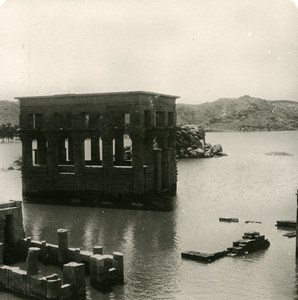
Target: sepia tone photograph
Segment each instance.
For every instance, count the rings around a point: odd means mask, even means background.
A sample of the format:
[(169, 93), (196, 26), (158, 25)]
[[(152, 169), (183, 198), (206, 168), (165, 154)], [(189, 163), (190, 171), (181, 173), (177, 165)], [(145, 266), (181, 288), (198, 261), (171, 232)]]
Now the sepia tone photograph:
[(44, 0), (0, 0), (0, 300), (30, 299), (35, 300), (112, 300), (117, 299), (140, 300), (187, 300), (240, 299), (289, 300), (298, 299), (298, 239), (296, 235), (298, 206), (298, 0)]

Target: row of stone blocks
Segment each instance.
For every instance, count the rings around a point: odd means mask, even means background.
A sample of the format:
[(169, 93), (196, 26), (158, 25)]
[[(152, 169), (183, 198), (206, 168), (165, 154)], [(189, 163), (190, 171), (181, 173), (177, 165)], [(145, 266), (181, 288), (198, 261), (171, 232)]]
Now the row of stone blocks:
[(234, 241), (233, 243), (233, 247), (231, 247), (227, 248), (227, 256), (233, 256), (244, 255), (244, 254), (264, 249), (267, 249), (270, 245), (270, 243), (267, 238), (266, 240), (264, 235), (260, 235), (260, 233), (258, 232), (245, 232), (241, 240)]
[(0, 266), (0, 286), (1, 288), (30, 299), (53, 300), (85, 299), (85, 265), (81, 263), (75, 263), (73, 262), (63, 265), (63, 283), (56, 273), (49, 276), (44, 276), (38, 273), (38, 257), (40, 250), (39, 248), (31, 247), (28, 251), (28, 256), (26, 261), (27, 265), (27, 271), (22, 270), (18, 267), (12, 267), (4, 265)]
[(65, 265), (71, 262), (84, 265), (84, 269), (83, 274), (90, 275), (90, 284), (96, 288), (104, 290), (109, 288), (115, 284), (124, 284), (124, 273), (123, 254), (119, 252), (113, 252), (113, 255), (103, 255), (103, 247), (99, 246), (95, 246), (92, 252), (86, 251), (82, 251), (78, 248), (68, 248), (68, 231), (64, 229), (57, 229), (58, 239), (58, 245), (49, 244), (44, 241), (41, 242), (37, 241), (33, 241), (30, 237), (19, 241), (18, 249), (20, 257), (24, 257), (29, 253), (29, 249), (32, 247), (39, 249), (38, 254), (38, 260), (44, 263), (54, 265), (61, 266), (65, 269)]

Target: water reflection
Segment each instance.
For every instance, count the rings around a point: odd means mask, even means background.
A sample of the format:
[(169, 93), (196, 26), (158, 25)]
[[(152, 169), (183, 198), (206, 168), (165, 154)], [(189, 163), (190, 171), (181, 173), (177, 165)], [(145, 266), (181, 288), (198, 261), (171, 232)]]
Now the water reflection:
[[(134, 298), (134, 294), (150, 293), (151, 297), (157, 296), (161, 293), (173, 294), (176, 289), (177, 258), (179, 254), (176, 247), (176, 217), (175, 212), (159, 212), (128, 210), (56, 206), (24, 203), (24, 221), (26, 234), (40, 240), (46, 240), (51, 243), (57, 243), (55, 231), (59, 228), (65, 228), (69, 230), (69, 246), (78, 247), (85, 250), (91, 250), (94, 245), (103, 245), (106, 253), (111, 253), (116, 250), (124, 253), (125, 261), (125, 273), (126, 283), (124, 287), (115, 287), (116, 294), (112, 293), (109, 297), (121, 297)], [(91, 298), (98, 292), (90, 290)]]

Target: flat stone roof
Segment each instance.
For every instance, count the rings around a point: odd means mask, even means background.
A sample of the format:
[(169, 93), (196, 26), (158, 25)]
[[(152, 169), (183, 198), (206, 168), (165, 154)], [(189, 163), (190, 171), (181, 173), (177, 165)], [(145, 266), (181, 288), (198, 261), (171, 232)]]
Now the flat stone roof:
[(59, 94), (49, 95), (35, 96), (15, 97), (15, 99), (22, 100), (31, 99), (50, 98), (56, 98), (75, 97), (82, 97), (99, 96), (118, 95), (123, 95), (138, 94), (142, 94), (156, 96), (160, 96), (174, 98), (176, 99), (181, 97), (178, 96), (165, 94), (152, 92), (142, 91), (127, 91), (125, 92), (120, 92), (100, 93), (93, 93), (73, 94), (69, 94), (71, 93), (65, 94)]

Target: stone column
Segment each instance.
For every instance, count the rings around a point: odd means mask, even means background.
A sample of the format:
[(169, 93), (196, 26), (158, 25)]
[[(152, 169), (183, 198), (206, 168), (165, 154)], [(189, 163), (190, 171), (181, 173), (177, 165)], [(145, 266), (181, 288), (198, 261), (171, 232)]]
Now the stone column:
[(72, 136), (74, 151), (74, 171), (76, 174), (80, 174), (84, 172), (85, 164), (84, 142), (84, 135), (80, 134), (77, 133)]
[(40, 248), (34, 247), (30, 247), (28, 250), (28, 255), (26, 260), (27, 266), (27, 274), (28, 276), (37, 275), (38, 273), (38, 258), (40, 250)]
[(55, 132), (52, 132), (47, 134), (48, 147), (47, 150), (47, 163), (48, 169), (50, 173), (54, 173), (58, 172), (58, 147), (57, 136)]
[(99, 164), (100, 158), (100, 154), (99, 156), (100, 151), (99, 146), (99, 136), (97, 135), (91, 137), (91, 158), (92, 164)]
[(64, 229), (59, 229), (57, 230), (58, 238), (58, 262), (60, 263), (64, 263), (68, 262), (68, 231)]
[(176, 193), (177, 187), (177, 172), (176, 153), (176, 128), (175, 130), (174, 128), (169, 130), (168, 141), (169, 153), (169, 157), (170, 171), (169, 169), (170, 175), (170, 180), (169, 193), (173, 195), (174, 194)]
[(123, 133), (122, 131), (118, 131), (115, 136), (115, 165), (121, 165), (121, 164), (124, 159), (124, 140)]
[(109, 168), (113, 167), (114, 163), (113, 158), (113, 136), (109, 135), (106, 135), (102, 137), (102, 154), (103, 152), (102, 164), (104, 168)]
[(159, 194), (161, 191), (161, 149), (154, 149), (154, 186), (154, 190), (156, 194)]
[(38, 163), (42, 165), (46, 165), (47, 161), (46, 162), (47, 157), (47, 153), (46, 140), (44, 137), (39, 137), (37, 140), (37, 153)]
[(166, 189), (169, 190), (170, 188), (170, 154), (171, 156), (170, 150), (166, 149), (163, 149), (162, 152), (162, 189)]
[(33, 162), (32, 157), (32, 137), (28, 134), (21, 133), (22, 149), (22, 163), (23, 167), (32, 166)]
[(72, 297), (74, 299), (85, 299), (86, 294), (85, 273), (85, 265), (82, 263), (71, 262), (69, 263), (64, 265), (63, 268), (63, 283), (65, 284), (69, 284), (71, 285)]
[(58, 163), (61, 164), (65, 164), (66, 162), (66, 152), (65, 143), (65, 139), (64, 137), (60, 137), (58, 141)]
[(73, 139), (72, 137), (68, 137), (68, 157), (69, 161), (73, 163), (74, 159), (74, 150)]
[(142, 129), (140, 128), (135, 128), (131, 129), (133, 130), (130, 134), (130, 136), (132, 140), (132, 157), (133, 177), (133, 192), (136, 193), (144, 193), (144, 147), (144, 134)]
[(144, 148), (143, 146), (144, 152), (144, 164), (147, 165), (153, 165), (153, 134), (149, 131), (145, 131), (144, 142)]
[(162, 153), (161, 154), (162, 158), (161, 163), (162, 161), (161, 176), (161, 188), (164, 189), (169, 189), (170, 185), (170, 167), (169, 160), (168, 141), (168, 136), (169, 134), (167, 130), (162, 130), (158, 135), (158, 147), (162, 149)]

